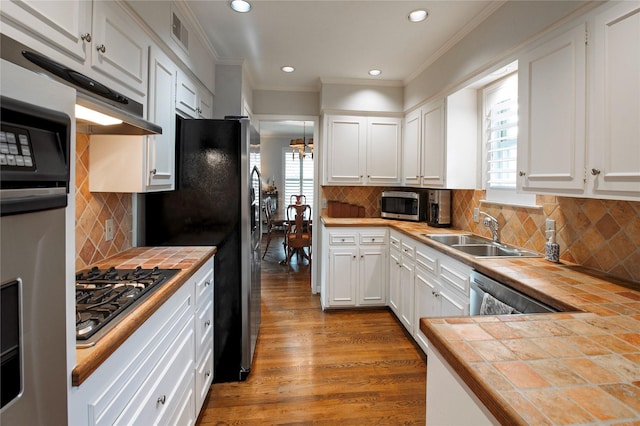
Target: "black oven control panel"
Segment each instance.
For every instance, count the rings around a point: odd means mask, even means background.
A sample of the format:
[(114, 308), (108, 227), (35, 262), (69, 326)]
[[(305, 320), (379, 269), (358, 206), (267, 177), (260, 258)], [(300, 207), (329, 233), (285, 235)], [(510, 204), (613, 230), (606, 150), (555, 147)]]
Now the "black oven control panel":
[(35, 162), (32, 145), (30, 139), (28, 130), (15, 127), (11, 127), (3, 125), (0, 131), (0, 166), (16, 167), (25, 170), (36, 170)]

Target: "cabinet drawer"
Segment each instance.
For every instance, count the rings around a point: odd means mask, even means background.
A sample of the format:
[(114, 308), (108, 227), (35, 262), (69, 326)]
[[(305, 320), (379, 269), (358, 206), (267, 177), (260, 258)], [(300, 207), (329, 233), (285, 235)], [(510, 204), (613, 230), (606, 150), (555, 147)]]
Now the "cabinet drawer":
[(210, 388), (213, 376), (213, 349), (211, 346), (208, 350), (198, 366), (195, 373), (195, 386), (196, 412), (199, 412)]
[(195, 305), (197, 309), (202, 305), (202, 299), (212, 299), (213, 295), (213, 256), (195, 273), (191, 279), (195, 281)]
[(116, 423), (127, 423), (136, 424), (140, 423), (153, 424), (169, 414), (174, 412), (180, 404), (180, 391), (187, 381), (193, 383), (194, 358), (194, 334), (188, 324), (180, 335), (167, 351), (117, 420)]
[(459, 267), (451, 262), (447, 261), (448, 262), (441, 262), (440, 267), (440, 277), (442, 286), (458, 292), (468, 296), (469, 295), (470, 269), (468, 271), (466, 267)]
[(204, 307), (197, 312), (196, 317), (195, 333), (196, 333), (196, 349), (198, 353), (207, 340), (211, 338), (213, 331), (213, 301), (211, 298), (204, 306)]
[(390, 246), (397, 249), (397, 250), (401, 250), (401, 240), (397, 236), (391, 235), (390, 236)]
[(359, 243), (363, 245), (367, 245), (376, 244), (374, 245), (386, 244), (386, 235), (383, 233), (359, 233)]
[(402, 242), (401, 247), (401, 251), (404, 255), (413, 259), (415, 258), (415, 247), (406, 243)]
[(421, 268), (429, 273), (433, 276), (437, 276), (438, 272), (437, 268), (438, 266), (438, 262), (437, 253), (433, 252), (430, 250), (425, 249), (425, 247), (417, 247), (415, 252), (416, 260), (416, 265), (421, 267)]
[(356, 233), (351, 234), (329, 233), (329, 241), (330, 245), (355, 245), (357, 240), (356, 239)]

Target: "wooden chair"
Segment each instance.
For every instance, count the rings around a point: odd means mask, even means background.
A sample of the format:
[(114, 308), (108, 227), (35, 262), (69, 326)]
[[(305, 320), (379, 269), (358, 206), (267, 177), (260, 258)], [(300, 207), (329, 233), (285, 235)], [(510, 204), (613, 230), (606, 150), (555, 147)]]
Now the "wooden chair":
[(290, 204), (300, 205), (301, 204), (306, 204), (306, 196), (302, 194), (298, 195), (291, 195), (290, 198)]
[[(265, 214), (266, 222), (266, 244), (264, 249), (262, 258), (264, 259), (268, 249), (273, 233), (280, 231), (284, 231), (284, 226), (278, 226), (274, 221), (273, 216), (272, 205), (271, 201), (268, 199), (266, 199), (263, 208)], [(285, 244), (283, 241), (283, 245)], [(286, 255), (286, 249), (285, 252)]]
[[(287, 221), (287, 225), (285, 229), (285, 252), (286, 254), (285, 263), (289, 262), (294, 253), (300, 254), (311, 263), (311, 244), (312, 240), (311, 219), (311, 207), (306, 204), (292, 204), (287, 207), (286, 213)], [(307, 247), (307, 252), (304, 251)]]

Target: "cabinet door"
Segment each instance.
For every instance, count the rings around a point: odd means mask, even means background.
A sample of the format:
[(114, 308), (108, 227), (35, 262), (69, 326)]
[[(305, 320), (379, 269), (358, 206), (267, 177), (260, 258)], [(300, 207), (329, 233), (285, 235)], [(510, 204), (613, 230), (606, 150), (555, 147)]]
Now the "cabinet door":
[(366, 151), (367, 155), (366, 167), (368, 184), (400, 184), (400, 172), (401, 134), (401, 120), (394, 118), (373, 118), (368, 118)]
[(358, 279), (357, 249), (355, 246), (346, 248), (329, 248), (329, 269), (328, 273), (329, 289), (329, 306), (356, 306), (356, 294)]
[(149, 75), (149, 89), (148, 93), (149, 101), (148, 116), (149, 120), (161, 126), (163, 130), (162, 134), (148, 136), (147, 143), (147, 174), (148, 178), (147, 185), (148, 191), (159, 190), (174, 190), (175, 174), (175, 92), (177, 68), (167, 56), (155, 46), (151, 48)]
[(592, 121), (593, 125), (590, 139), (591, 153), (587, 169), (593, 193), (597, 196), (603, 194), (636, 197), (640, 197), (640, 35), (640, 4), (636, 2), (623, 2), (596, 16), (593, 38), (594, 52), (593, 93), (591, 100)]
[(420, 185), (420, 157), (421, 135), (421, 110), (415, 110), (407, 115), (405, 119), (405, 129), (403, 135), (402, 158), (402, 169), (403, 183), (406, 185)]
[(146, 35), (133, 19), (116, 2), (96, 1), (93, 5), (93, 33), (91, 61), (92, 68), (112, 79), (133, 90), (142, 97), (146, 94), (147, 84), (148, 51), (150, 43)]
[(197, 84), (193, 81), (183, 72), (179, 70), (178, 73), (176, 95), (176, 109), (184, 114), (187, 118), (198, 118), (198, 89)]
[(213, 98), (209, 91), (201, 87), (198, 92), (198, 118), (203, 119), (211, 119), (213, 116), (212, 103), (213, 105)]
[(386, 250), (386, 246), (369, 246), (365, 247), (360, 247), (359, 252), (360, 271), (359, 272), (359, 294), (358, 298), (359, 305), (380, 305), (382, 306), (386, 304), (387, 261)]
[(327, 116), (327, 182), (330, 184), (360, 184), (364, 183), (364, 164), (366, 160), (365, 154), (366, 146), (366, 119), (362, 117), (338, 116)]
[(524, 54), (519, 60), (519, 121), (517, 159), (518, 167), (518, 187), (523, 190), (556, 193), (569, 193), (580, 194), (584, 188), (585, 142), (586, 49), (585, 42), (585, 26), (581, 25), (572, 30)]
[(416, 266), (415, 275), (415, 317), (414, 322), (415, 326), (414, 333), (414, 338), (426, 354), (428, 346), (428, 340), (419, 327), (419, 319), (425, 317), (431, 317), (440, 316), (439, 304), (437, 302), (437, 291), (438, 285), (436, 280), (432, 277), (430, 273), (424, 270), (420, 267)]
[(426, 105), (422, 109), (422, 161), (421, 182), (423, 186), (441, 186), (445, 185), (445, 124), (444, 101), (440, 100)]
[(87, 51), (91, 46), (91, 8), (92, 2), (83, 0), (51, 1), (14, 0), (2, 2), (1, 14), (20, 26), (22, 30), (35, 34), (48, 43), (62, 50), (66, 54), (83, 65), (87, 57)]
[(465, 316), (469, 315), (469, 305), (468, 301), (465, 301), (454, 293), (451, 292), (445, 289), (441, 289), (438, 295), (438, 299), (440, 311), (440, 316), (446, 317), (447, 316)]
[(401, 262), (401, 255), (399, 251), (391, 248), (389, 259), (389, 305), (398, 318), (400, 315), (400, 276), (402, 263)]
[(403, 324), (409, 333), (413, 335), (414, 319), (414, 284), (415, 280), (414, 273), (414, 262), (403, 255), (402, 264), (400, 270), (400, 319)]

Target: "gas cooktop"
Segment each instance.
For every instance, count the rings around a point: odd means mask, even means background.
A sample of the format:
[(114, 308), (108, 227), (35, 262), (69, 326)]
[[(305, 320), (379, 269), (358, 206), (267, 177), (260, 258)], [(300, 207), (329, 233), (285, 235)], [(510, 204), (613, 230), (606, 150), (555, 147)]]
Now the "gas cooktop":
[(144, 269), (140, 267), (133, 269), (116, 269), (112, 267), (105, 269), (94, 267), (88, 270), (82, 271), (76, 274), (76, 334), (77, 346), (90, 346), (126, 316), (134, 307), (138, 305), (163, 283), (178, 273), (181, 269), (160, 269), (156, 266), (152, 269)]

